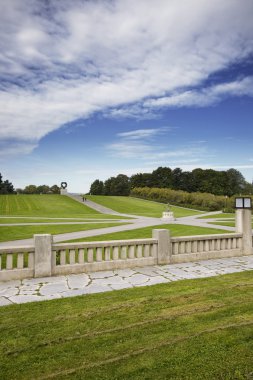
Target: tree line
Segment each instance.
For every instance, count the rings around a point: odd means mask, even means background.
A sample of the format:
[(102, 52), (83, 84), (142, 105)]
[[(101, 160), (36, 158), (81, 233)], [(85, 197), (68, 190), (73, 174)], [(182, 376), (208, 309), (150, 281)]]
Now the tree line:
[(60, 192), (60, 187), (59, 187), (56, 185), (51, 186), (51, 187), (47, 185), (38, 185), (40, 186), (32, 185), (28, 185), (23, 189), (16, 189), (16, 193), (21, 194), (59, 194)]
[(55, 184), (54, 186), (42, 185), (37, 186), (35, 185), (28, 185), (23, 189), (19, 188), (15, 189), (12, 183), (8, 180), (3, 180), (2, 174), (0, 172), (0, 194), (59, 194), (60, 192), (60, 187)]
[(120, 174), (115, 177), (111, 177), (104, 181), (97, 179), (90, 185), (90, 194), (95, 195), (129, 195), (136, 188), (153, 188), (168, 189), (187, 192), (190, 193), (208, 193), (219, 196), (220, 195), (224, 195), (230, 197), (236, 194), (253, 194), (253, 188), (252, 184), (248, 183), (243, 176), (238, 170), (232, 168), (226, 171), (218, 171), (211, 169), (204, 169), (198, 168), (191, 171), (184, 171), (180, 168), (172, 169), (168, 167), (159, 167), (151, 173), (141, 173), (135, 174), (130, 177), (123, 174)]

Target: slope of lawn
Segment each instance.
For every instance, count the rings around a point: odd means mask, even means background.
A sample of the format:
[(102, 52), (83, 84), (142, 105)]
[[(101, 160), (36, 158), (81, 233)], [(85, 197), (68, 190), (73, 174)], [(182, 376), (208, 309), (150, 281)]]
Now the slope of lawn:
[[(73, 217), (98, 218), (105, 218), (105, 215), (98, 212), (79, 202), (72, 199), (67, 196), (59, 195), (0, 195), (0, 215), (13, 216), (26, 216), (61, 217), (68, 217), (75, 218)], [(115, 220), (116, 216), (107, 216)]]
[(163, 224), (165, 225), (152, 226), (126, 231), (116, 232), (108, 234), (103, 234), (91, 237), (84, 238), (72, 240), (70, 242), (92, 241), (99, 241), (118, 240), (137, 239), (148, 238), (152, 238), (152, 230), (157, 228), (160, 229), (169, 229), (171, 236), (188, 236), (203, 235), (216, 234), (229, 233), (228, 231), (219, 229), (193, 226), (173, 224)]
[[(216, 225), (227, 226), (231, 227), (235, 227), (235, 221), (219, 221), (215, 222), (208, 222), (208, 224)], [(253, 222), (252, 224), (252, 229), (253, 227)]]
[(201, 216), (197, 218), (199, 219), (208, 219), (212, 218), (217, 219), (234, 219), (235, 217), (235, 213), (218, 213), (220, 214), (215, 214), (208, 216)]
[[(111, 209), (118, 212), (136, 215), (155, 217), (161, 217), (163, 212), (166, 210), (166, 205), (156, 202), (129, 197), (119, 196), (89, 196), (88, 194), (87, 199), (88, 199)], [(204, 212), (172, 206), (170, 208), (176, 218), (181, 217), (201, 214)]]
[(54, 379), (61, 380), (119, 380), (163, 380), (167, 379), (180, 380), (248, 380), (253, 377), (253, 338), (252, 334), (253, 322), (253, 280), (252, 271), (196, 280), (188, 280), (137, 288), (56, 300), (0, 307), (1, 353), (0, 357), (1, 379), (36, 380)]
[(119, 223), (111, 222), (113, 223), (107, 222), (109, 223), (94, 223), (66, 225), (52, 225), (18, 226), (0, 226), (0, 242), (16, 240), (24, 239), (33, 237), (34, 234), (40, 234), (47, 233), (52, 235), (71, 232), (91, 230), (92, 229), (97, 229), (127, 224), (125, 223)]

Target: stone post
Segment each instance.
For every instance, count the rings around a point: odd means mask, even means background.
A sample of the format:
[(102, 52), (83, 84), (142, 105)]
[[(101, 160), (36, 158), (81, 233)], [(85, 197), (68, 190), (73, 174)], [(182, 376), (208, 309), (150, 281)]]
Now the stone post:
[(52, 235), (48, 234), (36, 234), (38, 235), (34, 235), (35, 254), (34, 269), (35, 267), (34, 277), (46, 277), (51, 276), (52, 272)]
[(152, 234), (152, 238), (157, 239), (158, 241), (158, 250), (157, 263), (160, 264), (167, 264), (171, 263), (171, 253), (172, 255), (171, 249), (170, 232), (166, 229), (153, 229)]
[(63, 195), (67, 195), (68, 193), (67, 189), (65, 188), (66, 189), (61, 188), (60, 190), (60, 194)]
[(236, 209), (235, 221), (236, 233), (243, 233), (243, 215), (244, 209)]
[(242, 240), (243, 254), (248, 255), (252, 254), (252, 226), (251, 209), (243, 209), (242, 212), (242, 218), (241, 216), (242, 224)]

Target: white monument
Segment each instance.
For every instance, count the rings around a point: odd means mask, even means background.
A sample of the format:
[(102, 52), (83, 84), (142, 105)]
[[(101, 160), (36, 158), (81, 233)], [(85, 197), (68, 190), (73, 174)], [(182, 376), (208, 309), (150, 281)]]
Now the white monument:
[(166, 222), (175, 221), (174, 213), (170, 210), (169, 205), (168, 203), (166, 211), (165, 210), (162, 214), (162, 220)]

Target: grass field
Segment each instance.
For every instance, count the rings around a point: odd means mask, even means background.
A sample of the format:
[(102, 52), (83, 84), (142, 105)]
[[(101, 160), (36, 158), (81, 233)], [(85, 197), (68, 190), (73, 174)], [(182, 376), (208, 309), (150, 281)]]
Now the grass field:
[[(212, 224), (224, 226), (235, 227), (235, 221), (218, 221), (216, 222), (210, 222), (207, 224)], [(253, 222), (252, 224), (252, 229), (253, 227)]]
[(224, 219), (228, 218), (231, 219), (235, 219), (235, 213), (219, 213), (221, 214), (217, 214), (210, 216), (201, 216), (197, 218), (200, 219), (208, 219), (212, 218), (219, 219)]
[(34, 234), (38, 234), (49, 233), (54, 235), (63, 233), (80, 231), (84, 231), (93, 229), (97, 229), (116, 226), (120, 225), (124, 225), (126, 223), (118, 223), (112, 222), (110, 223), (96, 223), (90, 224), (58, 225), (47, 225), (25, 226), (0, 226), (0, 242), (16, 240), (29, 238), (33, 237)]
[(253, 282), (252, 271), (196, 280), (188, 280), (157, 285), (64, 299), (1, 307), (0, 311), (1, 353), (0, 357), (1, 379), (38, 380), (53, 379), (86, 380), (163, 380), (167, 379), (180, 380), (250, 380), (253, 375), (253, 338), (252, 334), (253, 320)]
[[(58, 195), (0, 195), (0, 216), (22, 216), (59, 217), (63, 217), (78, 218), (82, 217), (87, 218), (105, 218), (105, 214), (102, 214), (66, 196)], [(118, 218), (114, 216), (106, 216), (107, 217), (113, 219)]]
[(84, 238), (80, 239), (71, 240), (71, 242), (92, 241), (97, 241), (118, 240), (148, 238), (152, 238), (152, 230), (156, 228), (161, 229), (168, 229), (172, 236), (185, 236), (204, 235), (213, 234), (230, 233), (227, 231), (213, 228), (209, 228), (193, 226), (169, 224), (147, 227), (137, 229), (128, 231), (124, 231), (107, 234), (102, 234), (97, 236)]
[[(167, 205), (156, 202), (134, 198), (129, 197), (117, 196), (85, 196), (89, 199), (97, 203), (121, 213), (126, 213), (136, 215), (155, 217), (161, 217), (166, 208)], [(174, 216), (177, 218), (181, 217), (201, 214), (203, 212), (172, 206), (169, 208), (174, 212)]]

